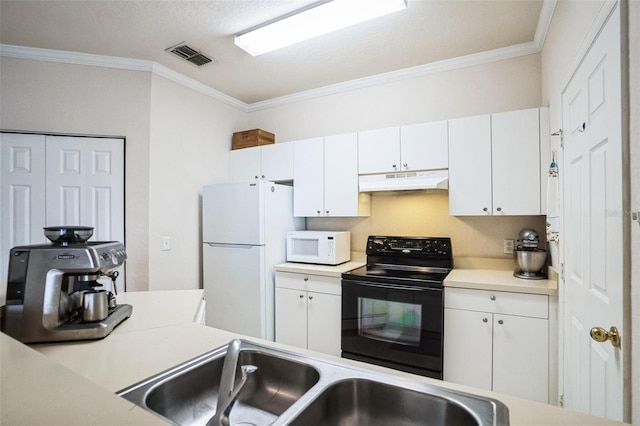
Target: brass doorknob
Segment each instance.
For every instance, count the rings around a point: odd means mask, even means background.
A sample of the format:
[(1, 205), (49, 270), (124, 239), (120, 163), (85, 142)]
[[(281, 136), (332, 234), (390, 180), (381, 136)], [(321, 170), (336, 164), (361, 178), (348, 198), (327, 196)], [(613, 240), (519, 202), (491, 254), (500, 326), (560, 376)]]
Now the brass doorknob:
[(590, 333), (591, 338), (595, 341), (602, 343), (608, 341), (610, 341), (613, 347), (619, 348), (621, 345), (621, 341), (620, 336), (618, 330), (615, 326), (612, 326), (609, 331), (608, 331), (601, 327), (595, 327), (591, 328)]

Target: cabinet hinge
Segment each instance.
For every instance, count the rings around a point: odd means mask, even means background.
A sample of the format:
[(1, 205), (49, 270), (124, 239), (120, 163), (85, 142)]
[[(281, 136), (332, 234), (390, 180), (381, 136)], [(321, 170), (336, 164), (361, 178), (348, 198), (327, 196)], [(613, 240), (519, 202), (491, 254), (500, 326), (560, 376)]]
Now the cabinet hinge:
[(565, 274), (565, 267), (564, 263), (561, 263), (560, 268), (560, 278), (562, 282), (564, 282)]
[(564, 395), (560, 395), (558, 401), (559, 408), (560, 407), (564, 407)]
[(563, 148), (564, 148), (563, 130), (561, 129), (559, 129), (559, 130), (551, 134), (551, 136), (560, 136), (560, 147)]

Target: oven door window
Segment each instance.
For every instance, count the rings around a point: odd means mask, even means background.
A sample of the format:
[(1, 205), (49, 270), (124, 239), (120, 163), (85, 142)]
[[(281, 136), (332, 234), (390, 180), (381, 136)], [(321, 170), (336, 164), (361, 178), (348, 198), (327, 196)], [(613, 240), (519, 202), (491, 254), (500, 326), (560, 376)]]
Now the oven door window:
[(422, 321), (422, 305), (413, 303), (401, 302), (363, 297), (358, 297), (358, 320), (359, 318), (358, 333), (360, 337), (409, 346), (419, 347)]

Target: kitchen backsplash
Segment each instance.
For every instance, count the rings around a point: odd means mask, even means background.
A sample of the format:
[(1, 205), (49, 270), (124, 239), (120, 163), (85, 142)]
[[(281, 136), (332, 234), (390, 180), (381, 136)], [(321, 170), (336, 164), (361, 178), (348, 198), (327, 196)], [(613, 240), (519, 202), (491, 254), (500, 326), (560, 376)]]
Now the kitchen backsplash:
[(503, 239), (517, 240), (521, 228), (531, 228), (537, 231), (541, 236), (545, 235), (545, 216), (461, 217), (450, 216), (448, 210), (448, 191), (414, 191), (373, 194), (371, 198), (371, 217), (351, 218), (306, 218), (307, 230), (324, 230), (351, 231), (351, 251), (365, 251), (366, 238), (370, 235), (381, 235), (451, 237), (455, 257), (509, 258), (513, 257), (503, 253)]

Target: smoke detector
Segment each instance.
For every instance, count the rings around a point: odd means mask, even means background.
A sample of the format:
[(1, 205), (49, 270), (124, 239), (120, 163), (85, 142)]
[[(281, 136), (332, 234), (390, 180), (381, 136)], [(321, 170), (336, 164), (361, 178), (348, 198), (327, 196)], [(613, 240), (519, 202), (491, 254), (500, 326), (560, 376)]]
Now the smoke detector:
[(185, 60), (192, 63), (198, 66), (204, 65), (213, 61), (213, 59), (207, 56), (198, 50), (192, 47), (188, 46), (184, 41), (180, 43), (164, 50), (171, 53), (172, 53)]

